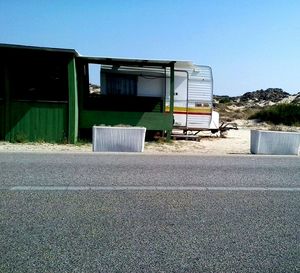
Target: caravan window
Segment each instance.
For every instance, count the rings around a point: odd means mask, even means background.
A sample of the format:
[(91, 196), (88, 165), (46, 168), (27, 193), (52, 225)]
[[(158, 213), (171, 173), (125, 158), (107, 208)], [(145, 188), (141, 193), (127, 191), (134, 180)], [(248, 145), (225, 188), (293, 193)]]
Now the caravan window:
[(108, 95), (117, 96), (136, 96), (137, 94), (137, 77), (133, 75), (120, 74), (110, 73), (106, 73), (106, 92), (104, 92)]
[(113, 71), (111, 67), (107, 68), (107, 67), (103, 70), (108, 70), (103, 72), (102, 65), (98, 64), (88, 63), (88, 71), (89, 93), (89, 97), (99, 97), (103, 95), (114, 96), (137, 96), (137, 76), (128, 74), (120, 73)]

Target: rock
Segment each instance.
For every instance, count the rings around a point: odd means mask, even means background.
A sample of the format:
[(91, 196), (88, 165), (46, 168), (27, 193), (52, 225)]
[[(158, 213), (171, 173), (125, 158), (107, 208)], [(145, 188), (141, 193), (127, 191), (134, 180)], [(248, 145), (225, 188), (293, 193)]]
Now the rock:
[(216, 109), (220, 114), (221, 120), (230, 121), (238, 119), (246, 119), (252, 116), (263, 108), (279, 104), (300, 104), (300, 91), (298, 94), (292, 95), (279, 88), (269, 88), (263, 91), (263, 89), (245, 93), (241, 96), (236, 97), (224, 96), (214, 96), (215, 103)]
[(89, 83), (89, 93), (91, 94), (100, 95), (101, 93), (101, 87), (95, 84)]
[(293, 99), (292, 103), (295, 104), (300, 104), (300, 91), (297, 95), (296, 93), (296, 97)]
[(240, 97), (240, 100), (245, 102), (245, 101), (262, 102), (269, 101), (274, 102), (278, 102), (285, 98), (286, 98), (291, 95), (279, 88), (268, 88), (270, 89), (263, 90), (259, 90), (252, 92), (248, 92), (244, 94)]

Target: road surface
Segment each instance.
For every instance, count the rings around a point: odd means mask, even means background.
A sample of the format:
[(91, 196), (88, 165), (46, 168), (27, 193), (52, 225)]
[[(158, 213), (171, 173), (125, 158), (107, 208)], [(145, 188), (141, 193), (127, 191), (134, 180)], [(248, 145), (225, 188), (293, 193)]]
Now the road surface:
[(219, 157), (133, 155), (119, 154), (50, 154), (0, 153), (0, 272), (250, 272), (300, 272), (299, 260), (300, 194), (300, 157), (232, 156)]

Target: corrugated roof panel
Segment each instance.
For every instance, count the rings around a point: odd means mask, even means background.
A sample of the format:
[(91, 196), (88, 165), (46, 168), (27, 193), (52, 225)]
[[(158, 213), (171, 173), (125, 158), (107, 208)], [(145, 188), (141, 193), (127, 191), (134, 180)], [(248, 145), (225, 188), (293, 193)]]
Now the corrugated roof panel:
[(153, 60), (148, 59), (144, 59), (124, 58), (98, 57), (80, 56), (79, 59), (92, 63), (107, 64), (119, 64), (124, 66), (128, 66), (133, 65), (137, 66), (139, 65), (148, 67), (155, 66), (160, 66), (165, 67), (170, 66), (170, 65), (175, 63), (177, 61), (169, 60), (157, 60), (151, 59)]
[(78, 53), (76, 50), (72, 49), (57, 48), (45, 47), (32, 46), (24, 45), (8, 44), (0, 43), (0, 49), (12, 49), (27, 50), (44, 51), (53, 52), (64, 53), (68, 53), (76, 55), (78, 55)]

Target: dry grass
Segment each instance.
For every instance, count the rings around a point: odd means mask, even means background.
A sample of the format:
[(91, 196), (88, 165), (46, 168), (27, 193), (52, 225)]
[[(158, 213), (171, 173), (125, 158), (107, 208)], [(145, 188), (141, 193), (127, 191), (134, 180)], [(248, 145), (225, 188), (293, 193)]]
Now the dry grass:
[(235, 120), (246, 120), (251, 116), (255, 114), (261, 110), (261, 107), (257, 106), (249, 107), (235, 105), (231, 103), (219, 103), (216, 107), (216, 111), (219, 112), (221, 121), (224, 122), (231, 122)]

